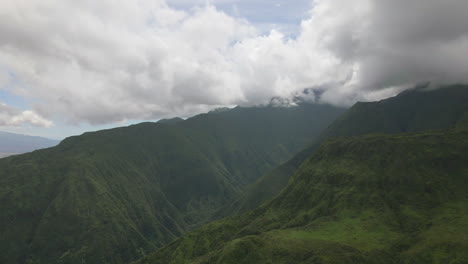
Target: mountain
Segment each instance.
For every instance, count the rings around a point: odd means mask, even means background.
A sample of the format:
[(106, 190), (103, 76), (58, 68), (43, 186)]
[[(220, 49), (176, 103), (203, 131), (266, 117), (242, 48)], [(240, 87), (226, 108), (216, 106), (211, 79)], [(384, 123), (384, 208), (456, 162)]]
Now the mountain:
[(429, 130), (445, 129), (457, 127), (468, 127), (468, 85), (453, 85), (433, 90), (427, 90), (427, 87), (418, 87), (404, 92), (394, 97), (377, 102), (360, 102), (356, 104), (343, 115), (335, 121), (308, 147), (286, 162), (261, 177), (256, 183), (252, 184), (240, 198), (217, 212), (216, 217), (220, 218), (249, 211), (258, 207), (264, 202), (273, 198), (286, 186), (291, 176), (307, 158), (315, 152), (323, 141), (334, 137), (362, 135), (372, 133), (392, 133), (419, 132)]
[(245, 188), (265, 173), (291, 157), (307, 143), (311, 141), (345, 110), (325, 105), (302, 104), (296, 107), (269, 107), (237, 108), (200, 115), (186, 120), (175, 119), (168, 122), (146, 123), (120, 128), (89, 133), (65, 139), (56, 147), (7, 158), (0, 160), (0, 247), (0, 263), (127, 263), (173, 240), (185, 232), (207, 221), (218, 208), (236, 199)]
[(429, 130), (445, 129), (461, 125), (468, 120), (468, 106), (466, 103), (468, 99), (468, 85), (451, 85), (453, 86), (442, 87), (438, 89), (422, 89), (425, 87), (418, 87), (411, 90), (405, 91), (397, 96), (377, 102), (363, 103), (358, 103), (332, 124), (325, 132), (326, 137), (345, 136), (361, 135), (372, 133), (392, 133), (413, 132)]
[(60, 141), (39, 137), (23, 135), (5, 132), (0, 131), (0, 158), (13, 154), (17, 154), (29, 152), (39, 149), (47, 148), (52, 147), (57, 145)]
[(298, 169), (285, 189), (274, 199), (254, 211), (209, 224), (186, 235), (142, 260), (138, 264), (219, 263), (227, 264), (256, 263), (321, 263), (325, 264), (340, 263), (467, 263), (468, 203), (467, 179), (468, 171), (468, 130), (459, 129), (418, 133), (408, 133), (392, 135), (370, 135), (332, 139), (327, 141), (308, 159)]
[(158, 123), (173, 124), (174, 124), (184, 121), (184, 119), (177, 117), (169, 119), (162, 119), (158, 121)]

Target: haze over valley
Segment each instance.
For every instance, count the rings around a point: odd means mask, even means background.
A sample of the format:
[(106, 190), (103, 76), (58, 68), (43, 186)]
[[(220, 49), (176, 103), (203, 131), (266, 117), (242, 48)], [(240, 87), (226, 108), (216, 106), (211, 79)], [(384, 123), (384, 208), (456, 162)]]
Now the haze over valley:
[(40, 137), (36, 137), (23, 135), (4, 132), (0, 132), (0, 158), (5, 157), (12, 155), (25, 153), (40, 149), (56, 146), (60, 141)]

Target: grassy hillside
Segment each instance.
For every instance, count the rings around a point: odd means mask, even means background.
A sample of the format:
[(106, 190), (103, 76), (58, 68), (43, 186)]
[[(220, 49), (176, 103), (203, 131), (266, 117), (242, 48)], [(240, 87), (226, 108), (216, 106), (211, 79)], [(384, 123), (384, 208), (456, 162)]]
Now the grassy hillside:
[(300, 168), (280, 195), (265, 205), (249, 213), (212, 223), (185, 235), (168, 246), (141, 260), (139, 264), (214, 263), (272, 263), (340, 263), (468, 263), (468, 190), (467, 186), (468, 174), (468, 130), (448, 130), (415, 134), (373, 135), (329, 140), (310, 158)]
[(406, 91), (395, 97), (377, 102), (358, 103), (328, 127), (315, 142), (291, 159), (261, 177), (258, 181), (248, 188), (243, 196), (217, 213), (218, 217), (228, 216), (245, 212), (256, 208), (276, 195), (286, 186), (291, 176), (310, 155), (315, 152), (323, 141), (337, 136), (353, 136), (374, 133), (387, 133), (419, 132), (428, 130), (445, 129), (457, 127), (468, 127), (468, 86), (460, 85), (455, 85), (435, 90), (425, 90), (420, 87), (412, 90)]
[(185, 120), (176, 119), (154, 123), (145, 123), (128, 127), (95, 132), (65, 139), (56, 147), (0, 160), (0, 249), (0, 263), (125, 263), (161, 246), (194, 227), (206, 221), (215, 210), (236, 198), (245, 187), (264, 173), (292, 156), (304, 143), (313, 139), (341, 113), (342, 109), (321, 105), (303, 105), (292, 108), (238, 108), (201, 115)]

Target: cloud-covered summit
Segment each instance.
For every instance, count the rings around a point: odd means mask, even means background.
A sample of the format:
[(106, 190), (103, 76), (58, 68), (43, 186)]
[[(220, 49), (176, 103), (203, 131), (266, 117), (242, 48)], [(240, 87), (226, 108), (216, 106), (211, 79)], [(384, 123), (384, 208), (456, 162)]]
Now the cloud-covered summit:
[[(448, 83), (468, 81), (468, 62), (465, 58), (468, 53), (468, 2), (460, 0), (414, 0), (410, 1), (392, 0), (315, 0), (307, 18), (301, 21), (297, 35), (292, 37), (278, 29), (265, 34), (257, 24), (241, 16), (229, 15), (216, 7), (217, 1), (181, 10), (162, 0), (122, 1), (20, 0), (0, 2), (0, 89), (30, 100), (35, 115), (49, 119), (60, 118), (73, 122), (87, 122), (93, 124), (111, 123), (129, 119), (152, 119), (170, 116), (185, 116), (223, 106), (236, 105), (251, 105), (268, 103), (273, 97), (293, 98), (305, 91), (320, 90), (320, 101), (336, 104), (348, 105), (358, 100), (371, 100), (393, 95), (398, 90), (425, 81)], [(288, 1), (276, 1), (286, 10)], [(318, 93), (309, 92), (306, 96), (313, 96)]]

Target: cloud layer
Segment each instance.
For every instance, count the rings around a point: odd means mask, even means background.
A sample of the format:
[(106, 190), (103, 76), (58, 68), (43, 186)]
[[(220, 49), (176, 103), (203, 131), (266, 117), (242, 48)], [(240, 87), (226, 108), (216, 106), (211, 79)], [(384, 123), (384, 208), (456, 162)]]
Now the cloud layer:
[(22, 111), (18, 109), (12, 107), (5, 104), (0, 103), (0, 126), (14, 126), (29, 125), (41, 127), (50, 127), (54, 124), (50, 121), (45, 119), (36, 113), (30, 110)]
[[(181, 10), (172, 7), (162, 0), (125, 1), (121, 0), (85, 1), (59, 0), (18, 0), (0, 2), (0, 89), (28, 99), (38, 117), (61, 118), (71, 122), (87, 122), (93, 124), (111, 123), (129, 119), (153, 119), (170, 116), (187, 116), (216, 107), (230, 105), (252, 105), (266, 103), (273, 97), (293, 97), (301, 94), (313, 100), (315, 94), (320, 94), (320, 101), (341, 105), (348, 105), (358, 100), (377, 99), (394, 94), (397, 90), (424, 81), (447, 83), (468, 81), (468, 62), (465, 58), (468, 53), (468, 2), (461, 0), (415, 0), (411, 1), (393, 0), (315, 0), (309, 18), (302, 21), (297, 37), (291, 38), (276, 29), (265, 35), (257, 25), (237, 16), (231, 16), (210, 5)], [(316, 89), (319, 93), (302, 94), (305, 88)]]

